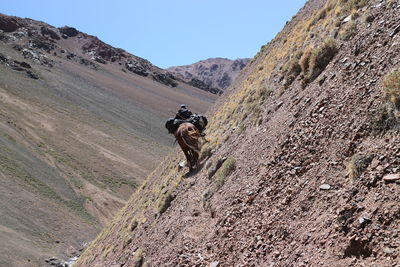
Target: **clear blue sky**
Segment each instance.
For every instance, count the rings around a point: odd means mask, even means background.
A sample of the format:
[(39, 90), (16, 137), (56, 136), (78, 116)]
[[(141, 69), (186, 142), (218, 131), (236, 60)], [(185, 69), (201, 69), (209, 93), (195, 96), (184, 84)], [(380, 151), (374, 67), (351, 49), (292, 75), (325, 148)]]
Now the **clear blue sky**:
[(98, 37), (105, 42), (124, 49), (133, 54), (149, 60), (154, 64), (163, 68), (173, 66), (190, 64), (200, 60), (215, 57), (223, 57), (232, 59), (248, 57), (252, 57), (259, 51), (260, 47), (273, 38), (291, 18), (304, 4), (307, 0), (282, 0), (278, 1), (258, 0), (143, 0), (139, 1), (133, 0), (96, 1), (92, 0), (1, 0), (0, 12), (4, 14), (30, 18), (42, 21), (57, 27), (66, 25), (74, 27), (81, 31)]

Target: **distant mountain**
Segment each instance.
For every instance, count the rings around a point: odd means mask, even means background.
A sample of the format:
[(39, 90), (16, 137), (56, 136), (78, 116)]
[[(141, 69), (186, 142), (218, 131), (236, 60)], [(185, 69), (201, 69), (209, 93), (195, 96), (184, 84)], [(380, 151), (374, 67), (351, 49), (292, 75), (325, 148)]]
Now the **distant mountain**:
[(93, 239), (102, 225), (106, 224), (173, 146), (173, 138), (164, 127), (164, 123), (182, 103), (188, 104), (193, 112), (205, 113), (217, 96), (176, 80), (170, 73), (155, 66), (146, 60), (104, 43), (96, 37), (81, 32), (71, 27), (56, 28), (45, 23), (29, 19), (23, 19), (0, 14), (0, 247), (0, 266), (45, 266), (45, 260), (56, 266), (58, 260), (76, 255), (86, 242)]
[(240, 72), (250, 60), (246, 58), (233, 60), (222, 58), (212, 58), (200, 61), (196, 63), (189, 65), (173, 67), (168, 68), (167, 70), (179, 79), (191, 85), (220, 95), (233, 83)]

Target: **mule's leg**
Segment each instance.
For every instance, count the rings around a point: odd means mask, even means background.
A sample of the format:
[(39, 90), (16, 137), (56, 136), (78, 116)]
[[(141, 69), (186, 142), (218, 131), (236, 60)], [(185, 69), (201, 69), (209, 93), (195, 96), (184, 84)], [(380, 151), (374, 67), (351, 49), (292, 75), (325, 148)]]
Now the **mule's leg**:
[(195, 167), (195, 164), (193, 152), (189, 147), (188, 151), (189, 159), (188, 158), (189, 166), (189, 171), (191, 172), (193, 171), (193, 167)]
[(192, 158), (189, 151), (190, 150), (182, 149), (183, 153), (184, 152), (186, 159), (188, 165), (191, 170), (192, 167)]
[(178, 144), (180, 145), (181, 149), (183, 152), (186, 158), (186, 160), (190, 170), (191, 170), (192, 166), (191, 158), (192, 158), (190, 154), (189, 149), (185, 143), (180, 139), (176, 139), (178, 140)]
[(199, 154), (198, 152), (193, 150), (192, 153), (193, 151), (193, 159), (194, 163), (193, 163), (196, 169), (199, 167)]
[(191, 156), (191, 166), (197, 169), (199, 165), (199, 154), (196, 150), (190, 149), (189, 152)]
[(200, 164), (199, 160), (201, 148), (202, 147), (202, 143), (197, 139), (195, 143), (195, 145), (196, 149), (192, 149), (194, 158), (194, 163), (196, 167), (197, 168), (198, 168)]

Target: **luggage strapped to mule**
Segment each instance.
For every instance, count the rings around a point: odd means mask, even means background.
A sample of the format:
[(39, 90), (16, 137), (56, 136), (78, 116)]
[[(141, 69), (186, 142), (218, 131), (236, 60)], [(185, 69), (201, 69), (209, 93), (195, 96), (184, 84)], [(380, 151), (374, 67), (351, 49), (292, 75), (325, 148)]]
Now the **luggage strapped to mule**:
[(196, 114), (192, 114), (189, 119), (185, 120), (178, 119), (174, 118), (169, 118), (166, 122), (165, 126), (169, 133), (172, 134), (177, 130), (180, 124), (187, 122), (192, 123), (200, 132), (201, 133), (204, 131), (206, 126), (207, 126), (208, 122), (207, 118), (205, 116)]

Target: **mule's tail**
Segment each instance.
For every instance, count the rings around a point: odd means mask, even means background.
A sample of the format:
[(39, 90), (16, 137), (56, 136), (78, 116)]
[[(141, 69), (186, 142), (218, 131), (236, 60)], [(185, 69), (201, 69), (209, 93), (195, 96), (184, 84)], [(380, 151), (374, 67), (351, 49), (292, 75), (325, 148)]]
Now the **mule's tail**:
[(198, 153), (200, 153), (199, 141), (197, 140), (200, 138), (200, 134), (198, 130), (196, 129), (191, 129), (193, 130), (188, 129), (187, 132), (187, 134), (182, 134), (182, 139), (187, 146), (191, 149)]

